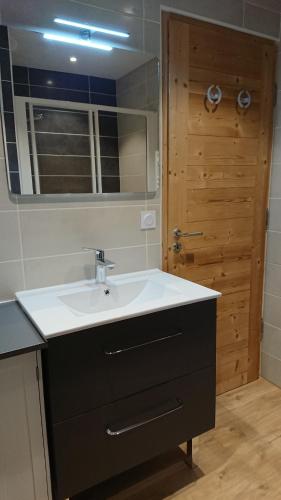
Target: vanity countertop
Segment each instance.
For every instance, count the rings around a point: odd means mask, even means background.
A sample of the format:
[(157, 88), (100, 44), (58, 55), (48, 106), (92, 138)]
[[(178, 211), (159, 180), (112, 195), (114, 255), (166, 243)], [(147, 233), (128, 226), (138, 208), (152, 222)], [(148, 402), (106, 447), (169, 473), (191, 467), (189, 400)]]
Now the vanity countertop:
[(90, 280), (39, 289), (20, 292), (16, 294), (17, 299), (31, 320), (45, 339), (76, 331), (80, 331), (97, 326), (180, 306), (213, 299), (220, 297), (220, 293), (189, 281), (156, 269), (118, 275), (108, 278), (105, 284)]
[(13, 302), (0, 303), (0, 359), (11, 357), (16, 355), (43, 349), (47, 346), (47, 344), (27, 317), (17, 302), (13, 301)]

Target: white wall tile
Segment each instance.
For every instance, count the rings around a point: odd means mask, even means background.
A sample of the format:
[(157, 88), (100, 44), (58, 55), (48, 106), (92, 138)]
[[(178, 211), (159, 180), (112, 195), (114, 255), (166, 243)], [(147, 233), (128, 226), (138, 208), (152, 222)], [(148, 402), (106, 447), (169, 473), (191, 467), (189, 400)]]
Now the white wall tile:
[(274, 198), (276, 199), (270, 199), (270, 204), (269, 208), (270, 208), (269, 229), (272, 231), (276, 231), (281, 232), (281, 215), (280, 217), (281, 211), (281, 197), (280, 199)]
[[(273, 149), (272, 162), (275, 163), (281, 163), (281, 128), (277, 128), (274, 130), (273, 139)], [(276, 118), (277, 121), (281, 120), (279, 119), (281, 118)]]
[(160, 6), (167, 7), (167, 8), (175, 6), (174, 5), (174, 0), (144, 0), (144, 18), (150, 20), (157, 21), (155, 22), (160, 22)]
[(143, 13), (143, 5), (142, 0), (85, 0), (74, 0), (75, 3), (87, 4), (93, 7), (100, 7), (104, 9), (121, 12), (121, 13), (128, 14), (134, 16), (142, 17)]
[(144, 270), (146, 267), (146, 245), (136, 247), (131, 247), (119, 249), (111, 249), (106, 252), (107, 257), (115, 263), (115, 268), (109, 272), (108, 276), (116, 274), (125, 273)]
[(161, 240), (161, 206), (159, 205), (152, 204), (154, 205), (152, 205), (148, 203), (146, 209), (147, 210), (154, 210), (156, 213), (156, 228), (147, 230), (147, 240), (148, 244), (155, 244), (160, 242)]
[(162, 262), (161, 245), (148, 245), (147, 250), (147, 265), (148, 269), (158, 268), (161, 269), (162, 267)]
[(280, 0), (246, 0), (246, 3), (254, 5), (265, 8), (265, 9), (272, 10), (276, 12), (280, 12), (281, 6)]
[(27, 289), (61, 284), (73, 282), (84, 279), (90, 279), (94, 277), (94, 255), (89, 252), (82, 252), (75, 255), (66, 255), (53, 257), (32, 259), (24, 261), (24, 267), (26, 286)]
[(18, 213), (15, 211), (0, 211), (0, 250), (0, 262), (11, 260), (18, 260), (21, 258), (20, 243), (20, 237), (18, 225)]
[(22, 266), (22, 262), (20, 261), (8, 262), (0, 263), (0, 302), (2, 301), (14, 299), (14, 295), (16, 291), (23, 290), (24, 286)]
[[(15, 210), (17, 207), (16, 202), (11, 200), (8, 192), (8, 188), (6, 170), (5, 160), (0, 158), (0, 210)], [(0, 144), (2, 143), (1, 138), (1, 133), (0, 136)]]
[[(273, 197), (280, 197), (281, 199), (281, 162), (280, 164), (274, 163), (271, 168), (271, 179), (270, 196)], [(280, 117), (281, 115), (281, 108), (280, 110)]]
[(266, 323), (264, 325), (264, 332), (262, 344), (262, 351), (281, 360), (281, 331), (280, 329)]
[(267, 251), (266, 258), (267, 262), (268, 262), (281, 265), (281, 233), (277, 233), (269, 231), (267, 237)]
[(277, 111), (279, 116), (278, 117), (278, 123), (275, 124), (276, 126), (279, 125), (280, 121), (280, 107), (278, 107), (278, 104), (281, 103), (281, 92), (280, 94), (281, 86), (281, 49), (279, 44), (279, 50), (277, 60), (276, 77), (277, 87), (279, 91), (277, 95)]
[(278, 359), (265, 353), (262, 353), (261, 360), (261, 368), (262, 376), (274, 384), (281, 386), (281, 361)]
[(152, 54), (160, 58), (160, 24), (153, 22), (144, 20), (144, 51)]
[(113, 210), (109, 208), (99, 208), (40, 211), (34, 211), (20, 212), (22, 232), (23, 254), (24, 258), (66, 254), (80, 252), (82, 247), (93, 247), (106, 249), (113, 248), (117, 248), (145, 244), (145, 235), (140, 229), (139, 220), (140, 216), (140, 212), (144, 207), (129, 207), (116, 206)]
[(268, 262), (266, 266), (265, 281), (265, 291), (272, 294), (276, 295), (281, 296), (281, 265), (272, 264)]
[(175, 8), (185, 11), (189, 12), (191, 14), (195, 14), (206, 17), (211, 19), (235, 25), (236, 26), (242, 26), (243, 20), (243, 4), (242, 0), (195, 0), (173, 0), (172, 5)]
[(279, 37), (280, 23), (280, 14), (275, 12), (247, 3), (245, 5), (244, 26), (249, 29), (256, 32), (261, 33), (275, 37)]
[(268, 293), (265, 293), (264, 302), (264, 312), (263, 316), (265, 322), (277, 327), (277, 328), (281, 328), (281, 297), (273, 295), (269, 295)]

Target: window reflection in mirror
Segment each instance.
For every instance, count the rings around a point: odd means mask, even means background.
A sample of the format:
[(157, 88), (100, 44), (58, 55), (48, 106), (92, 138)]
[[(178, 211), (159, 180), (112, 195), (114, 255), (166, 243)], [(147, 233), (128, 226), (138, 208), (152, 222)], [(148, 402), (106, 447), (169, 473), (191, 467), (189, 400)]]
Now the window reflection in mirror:
[(70, 60), (73, 49), (44, 40), (41, 33), (10, 27), (9, 33), (12, 73), (9, 89), (13, 91), (12, 102), (6, 102), (7, 96), (11, 100), (10, 93), (6, 89), (8, 82), (2, 80), (2, 95), (4, 107), (9, 114), (9, 124), (6, 116), (2, 116), (6, 132), (6, 144), (7, 166), (11, 190), (19, 194), (122, 193), (156, 191), (158, 164), (158, 131), (159, 67), (157, 58), (145, 53), (115, 48), (111, 54), (101, 55), (83, 47), (75, 50), (76, 60), (74, 65)]

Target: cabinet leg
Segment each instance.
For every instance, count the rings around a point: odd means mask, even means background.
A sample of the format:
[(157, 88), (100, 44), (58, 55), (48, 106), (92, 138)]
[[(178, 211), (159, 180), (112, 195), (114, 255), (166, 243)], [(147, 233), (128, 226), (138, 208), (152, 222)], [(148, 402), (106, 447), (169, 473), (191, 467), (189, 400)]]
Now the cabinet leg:
[(191, 468), (193, 468), (192, 450), (192, 439), (187, 441), (187, 448), (186, 457), (185, 461), (187, 465)]

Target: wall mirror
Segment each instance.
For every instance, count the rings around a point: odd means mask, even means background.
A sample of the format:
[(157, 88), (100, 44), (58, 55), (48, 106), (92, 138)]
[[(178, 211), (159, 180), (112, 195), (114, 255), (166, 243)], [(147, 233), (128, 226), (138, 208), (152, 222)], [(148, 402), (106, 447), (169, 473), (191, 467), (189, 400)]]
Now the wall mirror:
[[(158, 115), (159, 93), (159, 61), (154, 55), (117, 45), (112, 47), (106, 41), (103, 48), (92, 47), (94, 40), (88, 30), (74, 29), (75, 36), (74, 43), (62, 43), (60, 30), (44, 32), (12, 26), (8, 28), (2, 27), (1, 40), (5, 40), (5, 29), (8, 35), (5, 59), (1, 61), (1, 87), (2, 115), (9, 186), (13, 193), (25, 195), (87, 193), (135, 193), (156, 191), (159, 175)], [(73, 28), (66, 34), (64, 26), (63, 36), (73, 36)]]

